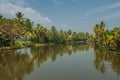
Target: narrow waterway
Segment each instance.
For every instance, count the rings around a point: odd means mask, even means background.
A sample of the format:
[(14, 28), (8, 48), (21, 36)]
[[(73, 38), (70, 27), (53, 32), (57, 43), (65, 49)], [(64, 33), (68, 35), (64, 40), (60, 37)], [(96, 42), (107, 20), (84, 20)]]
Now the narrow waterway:
[(98, 48), (94, 48), (89, 44), (73, 44), (65, 45), (61, 44), (63, 45), (52, 45), (40, 47), (25, 48), (16, 50), (4, 51), (0, 52), (0, 80), (120, 80), (120, 55), (118, 52), (114, 52), (108, 51)]

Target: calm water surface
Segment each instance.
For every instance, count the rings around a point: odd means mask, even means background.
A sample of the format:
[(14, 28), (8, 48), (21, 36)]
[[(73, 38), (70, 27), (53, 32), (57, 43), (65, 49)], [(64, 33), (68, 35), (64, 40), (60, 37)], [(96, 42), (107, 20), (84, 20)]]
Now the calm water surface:
[(7, 51), (6, 50), (1, 52), (0, 53), (0, 80), (120, 80), (120, 56), (118, 52), (114, 52), (106, 51), (102, 49), (98, 48), (94, 48), (89, 44), (70, 44), (68, 45), (52, 45), (41, 47), (26, 48), (17, 50)]

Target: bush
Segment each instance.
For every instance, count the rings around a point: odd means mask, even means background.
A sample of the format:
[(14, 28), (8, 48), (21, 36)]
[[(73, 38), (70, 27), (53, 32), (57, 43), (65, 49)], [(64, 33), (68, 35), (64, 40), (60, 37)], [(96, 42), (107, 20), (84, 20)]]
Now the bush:
[(24, 47), (25, 47), (25, 45), (23, 41), (16, 41), (15, 44), (15, 46)]
[(29, 41), (16, 41), (15, 44), (15, 46), (24, 47), (29, 47), (33, 46), (33, 42)]

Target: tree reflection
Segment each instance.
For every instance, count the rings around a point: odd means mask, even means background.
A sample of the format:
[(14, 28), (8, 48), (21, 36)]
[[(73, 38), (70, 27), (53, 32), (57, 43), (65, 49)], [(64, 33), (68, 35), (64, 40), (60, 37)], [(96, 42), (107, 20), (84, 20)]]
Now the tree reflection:
[(62, 44), (60, 45), (50, 45), (41, 47), (37, 47), (22, 49), (18, 50), (4, 51), (0, 52), (0, 79), (3, 80), (24, 80), (25, 75), (30, 73), (35, 70), (34, 69), (35, 65), (37, 65), (39, 67), (46, 61), (49, 59), (52, 59), (50, 60), (54, 61), (56, 60), (58, 56), (62, 56), (66, 54), (71, 55), (77, 51), (79, 50), (80, 51), (89, 50), (89, 46), (90, 46), (89, 44), (85, 45), (87, 44), (72, 44), (64, 45), (66, 44)]
[(27, 59), (29, 56), (26, 54), (21, 54), (14, 51), (4, 51), (6, 52), (2, 52), (0, 55), (0, 76), (1, 80), (23, 80), (24, 75), (27, 74), (31, 73), (31, 72), (33, 69), (33, 62), (29, 63), (28, 63), (24, 60)]
[(62, 56), (66, 54), (71, 55), (73, 54), (71, 53), (74, 53), (79, 50), (80, 51), (82, 51), (87, 50), (85, 51), (89, 50), (90, 46), (89, 44), (70, 44), (64, 45), (66, 44), (62, 44), (58, 45), (52, 45), (40, 47), (31, 48), (32, 54), (34, 56), (34, 60), (38, 65), (38, 66), (48, 59), (49, 58), (53, 61), (55, 61), (57, 58), (57, 56)]
[(111, 67), (116, 74), (119, 75), (120, 75), (120, 52), (108, 51), (104, 49), (98, 48), (94, 48), (94, 56), (95, 54), (94, 64), (95, 68), (101, 71), (101, 73), (107, 72), (106, 71), (107, 64), (105, 67), (105, 62), (108, 62)]

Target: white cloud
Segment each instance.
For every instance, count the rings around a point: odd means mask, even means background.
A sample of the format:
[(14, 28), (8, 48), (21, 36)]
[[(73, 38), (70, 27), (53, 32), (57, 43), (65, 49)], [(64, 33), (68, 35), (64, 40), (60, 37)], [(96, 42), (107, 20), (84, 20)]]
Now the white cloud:
[[(11, 3), (14, 1), (17, 1), (15, 0), (9, 0), (11, 1), (7, 0), (1, 0), (0, 3), (0, 14), (1, 14), (6, 17), (11, 17), (9, 18), (14, 17), (15, 17), (15, 13), (19, 11), (23, 13), (24, 13), (24, 17), (28, 18), (35, 22), (35, 23), (39, 23), (44, 26), (48, 28), (49, 29), (50, 29), (52, 25), (56, 26), (57, 29), (62, 30), (67, 30), (71, 28), (67, 25), (65, 24), (59, 24), (54, 22), (48, 18), (49, 17), (44, 16), (30, 7), (25, 7), (24, 5), (22, 6), (15, 4)], [(59, 4), (58, 2), (57, 4)]]
[(15, 4), (20, 6), (24, 6), (28, 4), (24, 1), (26, 0), (0, 0), (6, 2), (11, 2), (9, 3)]
[(72, 28), (68, 25), (66, 24), (61, 24), (61, 28), (65, 29), (63, 30), (68, 30)]
[(119, 18), (120, 18), (120, 11), (117, 12), (106, 16), (101, 17), (100, 19), (104, 20), (108, 19)]
[(47, 17), (45, 17), (45, 19), (47, 22), (52, 23), (52, 21)]
[[(1, 0), (0, 3), (0, 14), (2, 14), (6, 16), (13, 17), (15, 17), (15, 13), (19, 11), (24, 13), (24, 16), (31, 19), (32, 20), (37, 23), (39, 23), (46, 26), (46, 25), (49, 26), (53, 25), (52, 21), (47, 17), (41, 16), (43, 15), (29, 7), (25, 7), (14, 4), (6, 0)], [(14, 0), (9, 0), (12, 1), (16, 1)]]
[(87, 12), (86, 15), (92, 15), (98, 13), (105, 12), (103, 11), (108, 11), (108, 10), (120, 7), (120, 2), (118, 2), (113, 4), (112, 4), (108, 6), (104, 6), (95, 8)]
[(120, 2), (118, 2), (114, 4), (108, 7), (110, 8), (108, 9), (120, 7)]
[(58, 0), (50, 0), (57, 6), (62, 4), (63, 3)]

